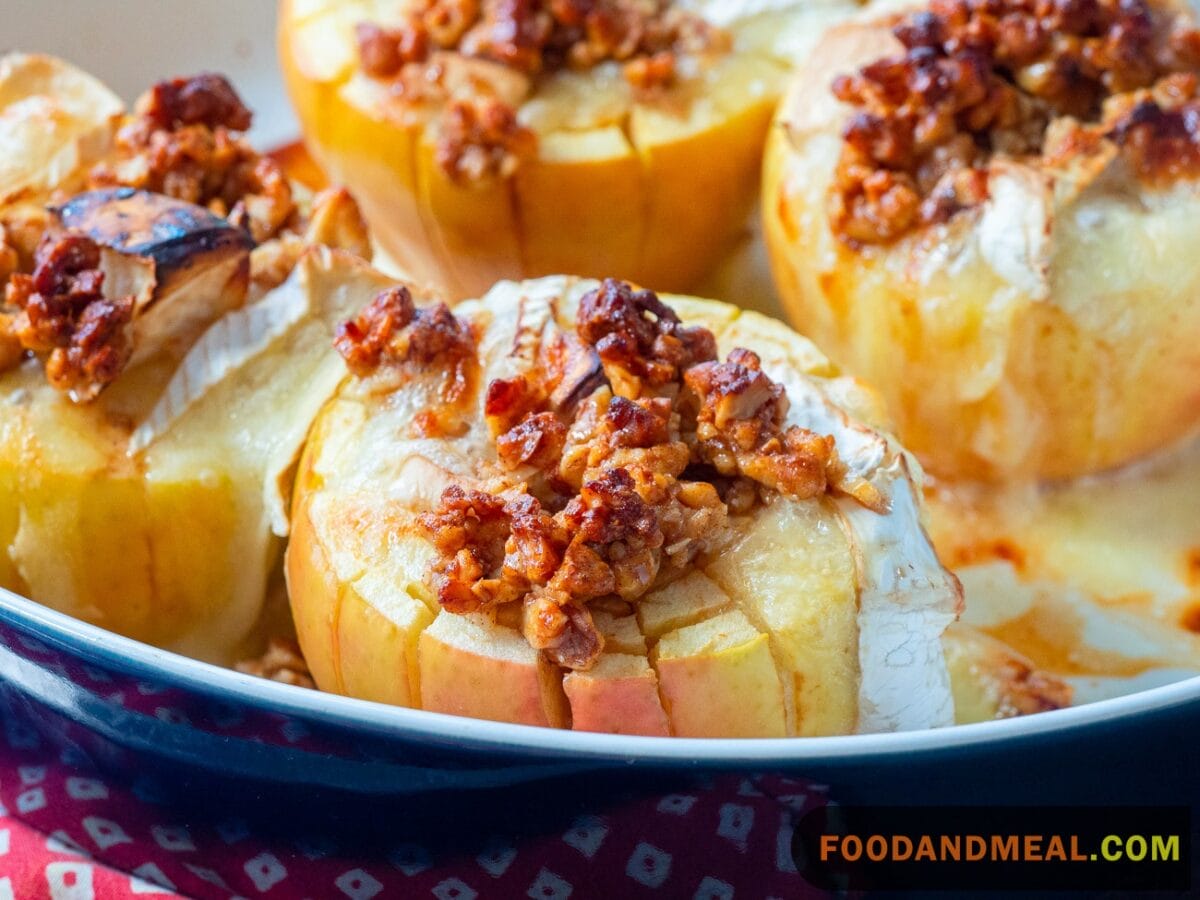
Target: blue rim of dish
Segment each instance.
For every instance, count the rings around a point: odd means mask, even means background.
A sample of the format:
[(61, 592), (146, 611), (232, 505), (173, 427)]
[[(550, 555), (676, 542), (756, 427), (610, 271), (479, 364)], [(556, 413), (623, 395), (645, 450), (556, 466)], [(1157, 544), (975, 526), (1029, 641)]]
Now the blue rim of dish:
[(234, 702), (344, 728), (364, 729), (375, 735), (417, 740), (424, 738), (451, 741), (465, 750), (513, 752), (580, 761), (640, 763), (673, 766), (698, 763), (714, 767), (780, 763), (865, 763), (898, 754), (935, 753), (1049, 735), (1114, 721), (1128, 715), (1161, 711), (1200, 700), (1200, 676), (1130, 694), (1075, 707), (997, 721), (910, 732), (799, 738), (713, 739), (612, 735), (494, 722), (386, 705), (277, 683), (190, 658), (110, 632), (0, 588), (0, 619), (68, 652), (91, 659), (112, 668)]

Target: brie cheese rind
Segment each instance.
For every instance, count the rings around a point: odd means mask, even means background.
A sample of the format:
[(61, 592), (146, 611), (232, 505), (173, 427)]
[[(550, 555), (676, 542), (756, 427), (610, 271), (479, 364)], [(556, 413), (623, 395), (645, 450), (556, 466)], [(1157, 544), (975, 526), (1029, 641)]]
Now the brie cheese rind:
[[(450, 434), (428, 438), (410, 430), (415, 415), (438, 406), (444, 372), (410, 367), (347, 380), (317, 420), (298, 473), (288, 560), (289, 587), (301, 643), (319, 687), (402, 705), (531, 724), (619, 729), (660, 728), (664, 712), (672, 734), (700, 736), (812, 735), (925, 728), (952, 724), (954, 709), (940, 637), (961, 608), (959, 585), (938, 563), (921, 524), (919, 468), (894, 440), (860, 423), (857, 415), (878, 416), (878, 405), (867, 391), (838, 373), (808, 342), (766, 318), (714, 301), (664, 296), (686, 325), (706, 326), (716, 335), (722, 359), (734, 346), (746, 346), (762, 356), (764, 371), (785, 385), (792, 403), (787, 422), (832, 435), (852, 472), (848, 489), (871, 499), (871, 509), (849, 495), (794, 501), (780, 497), (738, 519), (730, 545), (682, 579), (654, 589), (634, 603), (635, 614), (606, 624), (606, 649), (595, 667), (567, 675), (541, 658), (508, 623), (484, 614), (456, 615), (440, 609), (427, 581), (434, 550), (416, 522), (449, 485), (488, 490), (496, 450), (482, 410), (487, 383), (533, 370), (541, 345), (557, 330), (571, 330), (578, 301), (596, 282), (556, 276), (522, 283), (501, 282), (481, 299), (454, 308), (477, 331), (479, 367)], [(623, 709), (629, 720), (612, 724)]]

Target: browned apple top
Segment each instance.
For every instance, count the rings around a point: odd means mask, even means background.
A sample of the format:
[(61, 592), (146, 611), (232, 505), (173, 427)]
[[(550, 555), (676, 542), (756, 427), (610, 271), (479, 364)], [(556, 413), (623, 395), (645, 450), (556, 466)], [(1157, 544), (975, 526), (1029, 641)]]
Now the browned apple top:
[(899, 18), (891, 30), (904, 49), (834, 81), (833, 93), (856, 110), (843, 132), (844, 142), (830, 199), (830, 217), (836, 235), (851, 245), (888, 243), (914, 229), (943, 221), (988, 199), (987, 168), (993, 156), (1041, 157), (1051, 166), (1110, 145), (1123, 154), (1139, 177), (1155, 182), (1195, 174), (1200, 157), (1200, 110), (1195, 75), (1200, 68), (1200, 35), (1176, 9), (1142, 0), (932, 0), (928, 9)]
[[(832, 438), (786, 424), (788, 400), (784, 387), (767, 376), (754, 352), (738, 348), (719, 362), (715, 337), (708, 329), (684, 326), (674, 310), (653, 293), (610, 278), (581, 298), (572, 333), (556, 329), (542, 339), (537, 365), (529, 372), (489, 382), (484, 393), (484, 412), (497, 456), (480, 464), (500, 472), (487, 491), (452, 485), (419, 521), (439, 552), (428, 576), (442, 606), (455, 614), (497, 609), (520, 602), (522, 628), (529, 642), (563, 666), (583, 670), (593, 664), (604, 646), (589, 609), (627, 606), (720, 550), (731, 536), (731, 520), (781, 496), (800, 501), (838, 490), (845, 473)], [(403, 288), (382, 293), (339, 337), (339, 348), (354, 372), (370, 376), (380, 364), (443, 371), (460, 358), (462, 343), (445, 341), (446, 328), (429, 324), (456, 318), (442, 306), (416, 310)], [(470, 330), (464, 322), (449, 333), (464, 335)]]

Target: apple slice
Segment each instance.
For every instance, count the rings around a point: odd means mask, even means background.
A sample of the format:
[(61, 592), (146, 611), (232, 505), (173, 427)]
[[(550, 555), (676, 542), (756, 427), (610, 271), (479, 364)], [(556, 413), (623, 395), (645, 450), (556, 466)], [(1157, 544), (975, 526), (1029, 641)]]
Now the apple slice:
[(772, 635), (787, 677), (794, 681), (798, 733), (802, 735), (843, 734), (857, 730), (859, 680), (860, 676), (857, 583), (850, 547), (835, 509), (828, 503), (778, 503), (760, 513), (739, 540), (707, 569), (707, 574), (738, 600), (746, 615)]
[[(637, 272), (645, 235), (642, 217), (632, 214), (621, 234), (615, 234), (612, 227), (613, 210), (641, 210), (645, 188), (639, 157), (619, 125), (575, 131), (553, 131), (541, 137), (537, 164), (518, 168), (514, 181), (516, 203), (522, 214), (516, 223), (525, 266), (531, 271), (548, 272), (559, 271), (597, 277)], [(562, 215), (563, 200), (574, 195), (605, 198), (607, 204), (577, 203), (572, 216)], [(603, 271), (598, 268), (594, 248), (603, 241), (609, 250)]]
[(595, 611), (593, 615), (594, 622), (605, 643), (605, 651), (620, 654), (629, 654), (645, 656), (647, 649), (646, 639), (640, 630), (638, 620), (634, 615), (616, 616), (604, 611)]
[(605, 652), (590, 670), (570, 672), (563, 680), (563, 688), (570, 705), (572, 727), (576, 730), (620, 734), (665, 736), (670, 733), (668, 720), (660, 698), (658, 678), (644, 656)]
[(668, 632), (690, 625), (730, 608), (734, 604), (729, 595), (722, 590), (717, 583), (700, 571), (695, 571), (647, 595), (637, 605), (638, 622), (646, 635), (655, 641)]
[(964, 724), (1058, 709), (1070, 705), (1072, 697), (1071, 686), (1051, 673), (1038, 670), (1033, 662), (1003, 642), (961, 622), (949, 626), (942, 639), (953, 692), (956, 724)]
[(456, 615), (442, 611), (419, 639), (419, 663), (422, 709), (512, 723), (564, 727), (567, 721), (567, 706), (562, 693), (561, 672), (530, 646), (518, 631), (495, 624), (483, 616)]
[(664, 635), (652, 653), (651, 660), (658, 674), (662, 695), (673, 734), (688, 737), (782, 737), (788, 734), (784, 689), (765, 633), (757, 630), (742, 612), (732, 611)]

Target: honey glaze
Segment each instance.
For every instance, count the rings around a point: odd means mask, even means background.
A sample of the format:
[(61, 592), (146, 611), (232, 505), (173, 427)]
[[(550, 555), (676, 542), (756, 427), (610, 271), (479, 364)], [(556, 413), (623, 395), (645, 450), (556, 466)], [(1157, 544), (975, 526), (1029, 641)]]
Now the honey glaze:
[(1129, 692), (1200, 673), (1200, 441), (1114, 473), (1050, 485), (985, 486), (932, 484), (927, 490), (933, 540), (944, 562), (961, 578), (966, 596), (965, 620), (1029, 656), (1038, 666), (1069, 678), (1077, 687), (1076, 701)]

